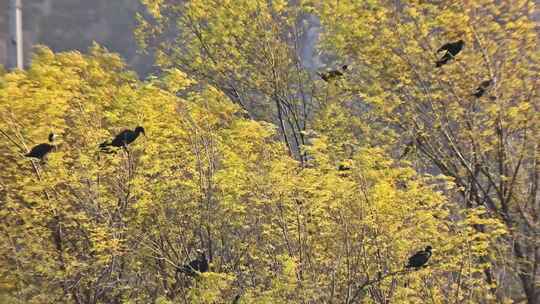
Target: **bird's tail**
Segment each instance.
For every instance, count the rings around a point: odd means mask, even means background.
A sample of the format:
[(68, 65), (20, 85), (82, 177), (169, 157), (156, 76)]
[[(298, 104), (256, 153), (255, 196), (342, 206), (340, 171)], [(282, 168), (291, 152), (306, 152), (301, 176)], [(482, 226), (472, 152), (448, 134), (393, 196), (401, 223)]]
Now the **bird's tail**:
[(188, 266), (184, 265), (180, 267), (177, 267), (176, 272), (179, 273), (186, 273), (190, 271), (192, 269)]
[(29, 153), (24, 154), (25, 157), (37, 159), (41, 159), (41, 158), (37, 156), (32, 154), (32, 152), (27, 152)]
[(317, 72), (317, 75), (322, 79), (327, 82), (328, 82), (329, 79), (328, 74), (319, 72)]
[(445, 64), (449, 62), (453, 57), (447, 53), (439, 59), (436, 63), (436, 67), (440, 67)]
[(101, 151), (101, 152), (105, 152), (109, 151), (109, 147), (111, 144), (110, 142), (104, 141), (106, 142), (102, 142), (99, 146), (99, 147)]
[(182, 273), (189, 276), (193, 276), (197, 274), (196, 273), (191, 267), (185, 265), (181, 267), (179, 267), (177, 268), (176, 273)]
[(481, 96), (484, 94), (485, 90), (481, 88), (478, 89), (472, 94), (471, 95), (476, 97), (477, 98), (483, 97)]

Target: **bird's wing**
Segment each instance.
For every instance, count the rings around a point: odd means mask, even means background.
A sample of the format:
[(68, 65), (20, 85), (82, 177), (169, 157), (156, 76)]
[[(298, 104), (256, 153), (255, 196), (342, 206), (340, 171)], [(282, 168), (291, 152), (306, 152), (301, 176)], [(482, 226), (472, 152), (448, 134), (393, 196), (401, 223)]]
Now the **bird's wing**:
[(414, 255), (409, 258), (409, 263), (418, 261), (418, 259), (422, 257), (424, 253), (424, 251), (419, 251), (414, 254)]
[(179, 272), (184, 273), (189, 275), (195, 272), (194, 271), (194, 270), (191, 264), (191, 263), (189, 264), (185, 264), (180, 267), (178, 267), (177, 272)]
[(199, 271), (200, 265), (200, 264), (199, 260), (194, 260), (189, 263), (189, 268), (191, 268), (193, 270)]
[(121, 145), (122, 145), (130, 131), (131, 130), (124, 130), (117, 135), (115, 137), (112, 141), (111, 144), (116, 146)]
[(201, 262), (200, 271), (203, 272), (207, 272), (209, 270), (209, 266), (208, 261), (206, 258)]
[(44, 144), (39, 144), (35, 146), (31, 148), (31, 149), (28, 154), (32, 154), (38, 151), (39, 150), (41, 145), (42, 145)]
[(130, 131), (126, 133), (125, 138), (124, 140), (126, 144), (130, 144), (131, 143), (137, 139), (140, 133), (134, 132), (135, 131)]
[(110, 143), (109, 141), (105, 141), (99, 144), (100, 149), (101, 148), (106, 148)]
[(32, 150), (35, 150), (37, 152), (47, 152), (51, 150), (52, 149), (52, 145), (46, 143), (42, 143), (33, 148)]
[(446, 51), (445, 50), (447, 51), (450, 45), (451, 44), (447, 43), (445, 44), (438, 49), (437, 52), (438, 53), (442, 51)]
[(414, 262), (416, 258), (416, 254), (414, 255), (410, 257), (409, 257), (408, 261), (408, 265), (412, 265)]
[(46, 143), (41, 143), (43, 144), (39, 144), (32, 148), (29, 153), (26, 154), (26, 156), (33, 157), (42, 158), (54, 148), (55, 147), (51, 145)]

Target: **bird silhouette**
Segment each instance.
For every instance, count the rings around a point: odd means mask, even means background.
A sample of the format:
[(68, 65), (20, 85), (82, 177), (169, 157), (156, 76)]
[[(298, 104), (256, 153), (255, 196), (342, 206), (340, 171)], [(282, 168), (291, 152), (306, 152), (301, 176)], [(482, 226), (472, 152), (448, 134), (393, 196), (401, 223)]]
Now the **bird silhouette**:
[(413, 268), (417, 269), (421, 267), (427, 263), (432, 254), (431, 249), (432, 251), (432, 247), (428, 245), (424, 250), (419, 251), (409, 258), (408, 263), (405, 267), (408, 268)]
[(464, 41), (463, 40), (459, 40), (455, 42), (446, 43), (437, 50), (437, 54), (443, 51), (446, 51), (444, 55), (436, 62), (436, 67), (440, 67), (445, 64), (449, 62), (452, 59), (463, 49), (464, 45)]
[(490, 79), (488, 80), (486, 80), (482, 81), (476, 90), (472, 95), (478, 98), (482, 97), (492, 83), (492, 80)]
[(237, 294), (234, 299), (233, 298), (232, 304), (236, 304), (240, 303), (241, 294)]
[(328, 82), (336, 78), (343, 76), (345, 71), (348, 69), (348, 65), (344, 65), (341, 67), (341, 71), (339, 70), (332, 70), (327, 72), (319, 73), (317, 74), (326, 82)]
[(203, 273), (208, 271), (209, 270), (209, 266), (208, 261), (205, 254), (202, 250), (197, 250), (199, 256), (195, 259), (191, 261), (187, 264), (185, 264), (177, 268), (176, 272), (179, 273), (183, 273), (187, 275), (187, 276), (194, 277), (198, 275), (198, 273)]
[(50, 133), (48, 137), (48, 139), (49, 143), (42, 143), (35, 146), (24, 156), (31, 158), (35, 158), (39, 159), (43, 161), (47, 154), (51, 152), (55, 147), (53, 143), (55, 139), (56, 135), (54, 133)]
[(106, 152), (109, 151), (109, 147), (123, 148), (125, 149), (130, 144), (136, 140), (141, 133), (145, 136), (145, 131), (142, 126), (138, 126), (133, 130), (124, 130), (115, 136), (113, 140), (109, 142), (107, 141), (100, 144), (99, 146), (102, 152)]
[(340, 163), (338, 167), (338, 171), (349, 171), (351, 170), (351, 166), (349, 164), (345, 163)]

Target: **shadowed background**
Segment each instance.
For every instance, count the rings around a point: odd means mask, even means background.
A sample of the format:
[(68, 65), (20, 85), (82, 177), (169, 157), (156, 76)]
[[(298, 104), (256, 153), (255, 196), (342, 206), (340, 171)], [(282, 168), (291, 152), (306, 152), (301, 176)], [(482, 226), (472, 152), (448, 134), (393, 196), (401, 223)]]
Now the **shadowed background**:
[[(131, 68), (137, 71), (139, 75), (143, 76), (153, 72), (153, 56), (137, 53), (137, 45), (133, 33), (136, 23), (135, 17), (137, 12), (144, 12), (139, 0), (90, 0), (22, 0), (23, 20), (24, 59), (27, 66), (32, 47), (37, 44), (44, 44), (56, 52), (71, 50), (77, 50), (85, 52), (94, 40), (111, 51), (119, 53), (126, 61)], [(304, 66), (314, 68), (321, 65), (313, 47), (319, 31), (319, 23), (314, 17), (309, 20), (311, 28), (305, 40), (304, 47), (302, 51)], [(8, 10), (9, 0), (0, 0), (0, 65), (7, 65), (7, 48), (9, 40), (9, 25)]]

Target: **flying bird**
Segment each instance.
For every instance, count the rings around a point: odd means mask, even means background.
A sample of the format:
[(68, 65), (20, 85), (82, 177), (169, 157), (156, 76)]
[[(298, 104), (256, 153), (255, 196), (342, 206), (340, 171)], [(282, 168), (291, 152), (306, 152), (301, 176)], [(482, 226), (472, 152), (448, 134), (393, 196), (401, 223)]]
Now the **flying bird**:
[(185, 264), (177, 268), (176, 272), (179, 273), (183, 273), (187, 275), (187, 276), (194, 277), (198, 275), (198, 273), (203, 273), (208, 271), (209, 270), (209, 266), (208, 261), (205, 254), (202, 250), (197, 250), (197, 251), (199, 255), (196, 259), (191, 261), (187, 264)]
[(428, 246), (423, 250), (419, 251), (409, 258), (408, 263), (405, 267), (408, 268), (413, 268), (417, 269), (421, 267), (427, 263), (432, 254), (431, 249), (432, 251), (432, 246)]
[(102, 152), (109, 151), (109, 147), (125, 148), (137, 139), (141, 133), (145, 136), (145, 131), (142, 126), (138, 126), (133, 130), (125, 130), (116, 135), (113, 140), (109, 142), (107, 141), (100, 144), (99, 146)]
[(459, 41), (447, 43), (440, 47), (437, 51), (437, 53), (439, 53), (443, 51), (446, 51), (442, 57), (436, 62), (436, 67), (440, 67), (445, 64), (449, 62), (452, 59), (462, 50), (464, 46), (464, 42), (463, 40), (459, 40)]
[(476, 90), (472, 95), (476, 97), (477, 98), (479, 98), (483, 96), (489, 87), (492, 83), (492, 80), (490, 79), (488, 80), (486, 80), (482, 81)]
[(49, 143), (42, 143), (35, 146), (24, 156), (31, 158), (35, 158), (39, 159), (43, 161), (47, 154), (51, 152), (55, 147), (55, 145), (53, 144), (56, 137), (55, 133), (50, 133), (48, 137), (48, 139)]
[(348, 69), (348, 65), (344, 65), (341, 67), (341, 71), (339, 70), (333, 70), (326, 72), (320, 73), (316, 73), (326, 82), (328, 82), (336, 78), (343, 76), (345, 71)]

